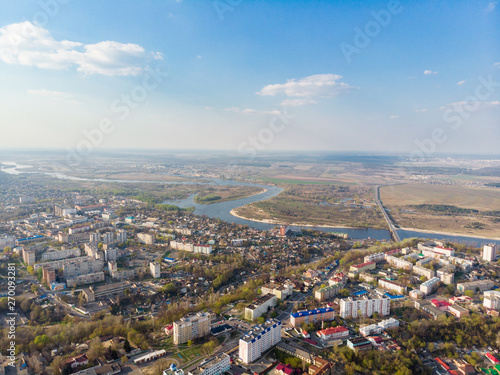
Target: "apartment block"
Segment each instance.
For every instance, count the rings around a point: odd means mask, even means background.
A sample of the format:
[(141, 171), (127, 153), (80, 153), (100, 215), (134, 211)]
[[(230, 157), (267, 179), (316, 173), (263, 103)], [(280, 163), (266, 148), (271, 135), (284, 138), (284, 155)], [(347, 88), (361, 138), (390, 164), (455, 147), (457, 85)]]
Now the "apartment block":
[(189, 371), (187, 375), (219, 375), (225, 372), (230, 370), (230, 357), (227, 353), (223, 353), (203, 362), (201, 365)]
[(204, 313), (199, 313), (195, 315), (182, 318), (180, 320), (173, 323), (174, 329), (173, 336), (173, 340), (175, 345), (179, 345), (187, 342), (194, 339), (204, 337), (210, 333), (211, 325), (211, 319), (210, 314)]
[(382, 279), (378, 280), (378, 285), (383, 288), (387, 290), (391, 290), (401, 294), (403, 294), (407, 291), (407, 287), (399, 283), (393, 281)]
[(471, 282), (463, 283), (458, 283), (457, 286), (457, 290), (462, 293), (463, 293), (468, 290), (471, 290), (475, 292), (478, 290), (483, 291), (492, 289), (494, 285), (493, 281), (487, 279), (485, 280), (480, 280)]
[(73, 278), (66, 279), (66, 284), (69, 288), (77, 286), (96, 283), (101, 282), (105, 280), (104, 272), (100, 272), (77, 276)]
[(107, 232), (103, 234), (102, 235), (102, 241), (104, 244), (108, 244), (114, 242), (114, 233), (112, 232)]
[[(63, 270), (63, 274), (66, 279), (70, 278), (74, 278), (81, 275), (85, 275), (93, 273), (101, 272), (103, 269), (104, 263), (102, 259), (93, 259), (89, 257), (81, 257), (77, 258), (72, 258), (72, 260), (78, 260), (80, 261), (69, 262), (64, 264), (62, 268)], [(84, 260), (82, 258), (88, 258)]]
[(6, 247), (10, 247), (12, 248), (16, 246), (16, 237), (12, 236), (7, 236), (3, 237), (0, 237), (0, 250), (2, 250)]
[(391, 328), (394, 328), (399, 326), (399, 321), (396, 319), (392, 318), (381, 321), (377, 324), (373, 324), (365, 326), (360, 328), (360, 332), (363, 336), (367, 336), (376, 334), (380, 334), (381, 332)]
[(287, 298), (292, 295), (293, 291), (293, 285), (291, 284), (281, 284), (283, 285), (273, 283), (269, 283), (262, 286), (261, 290), (263, 295), (269, 294), (273, 294), (274, 295), (279, 299), (283, 300)]
[(442, 270), (438, 270), (437, 273), (437, 277), (439, 277), (442, 282), (448, 285), (454, 283), (454, 274), (453, 272), (449, 272)]
[(335, 296), (342, 287), (340, 284), (335, 284), (333, 285), (318, 289), (315, 293), (315, 299), (321, 302), (325, 301)]
[(350, 268), (350, 272), (357, 273), (366, 272), (364, 271), (372, 270), (376, 268), (376, 263), (374, 262), (368, 262), (364, 263), (353, 265)]
[(496, 290), (487, 290), (489, 291), (484, 291), (484, 298), (483, 303), (484, 307), (491, 309), (499, 310), (500, 308), (500, 291)]
[(150, 262), (150, 273), (153, 278), (160, 278), (161, 274), (160, 263), (156, 262)]
[(104, 249), (105, 261), (108, 262), (113, 261), (117, 261), (118, 257), (118, 248), (114, 247), (112, 247)]
[(272, 307), (276, 306), (277, 302), (277, 297), (273, 294), (267, 294), (262, 296), (245, 308), (245, 318), (249, 320), (254, 320), (261, 316), (265, 313)]
[(68, 249), (56, 251), (48, 251), (42, 254), (41, 257), (41, 261), (45, 261), (58, 260), (65, 259), (71, 257), (77, 257), (81, 256), (81, 250), (78, 248), (74, 248), (72, 249)]
[(379, 253), (370, 254), (364, 257), (364, 263), (375, 262), (375, 263), (380, 262), (385, 260), (385, 253), (381, 252)]
[(148, 245), (153, 245), (155, 242), (155, 236), (154, 234), (146, 233), (138, 233), (137, 236), (138, 242)]
[(335, 314), (334, 310), (330, 307), (323, 308), (312, 310), (304, 310), (292, 313), (290, 318), (290, 322), (293, 327), (297, 327), (302, 325), (304, 323), (312, 323), (325, 321), (329, 321), (334, 320)]
[(282, 322), (274, 319), (270, 319), (261, 325), (255, 326), (253, 330), (249, 332), (239, 340), (239, 356), (240, 360), (247, 364), (251, 363), (261, 357), (263, 353), (277, 344), (281, 341), (281, 330)]
[(92, 286), (83, 289), (83, 293), (85, 298), (87, 302), (91, 302), (101, 298), (108, 298), (114, 296), (123, 294), (126, 289), (130, 287), (130, 283), (126, 282), (119, 282), (117, 283), (108, 284), (96, 287)]
[(499, 247), (495, 244), (488, 244), (483, 246), (483, 260), (488, 261), (490, 262), (495, 260), (497, 256), (498, 248)]
[(418, 275), (426, 277), (428, 279), (435, 277), (435, 272), (432, 270), (424, 267), (418, 266), (413, 266), (412, 272)]
[(28, 250), (23, 248), (23, 260), (26, 265), (34, 265), (36, 261), (36, 254), (34, 250)]
[(397, 268), (406, 270), (411, 271), (413, 268), (413, 264), (401, 258), (397, 258), (393, 256), (387, 256), (386, 259), (387, 262)]
[(420, 291), (427, 295), (432, 293), (434, 289), (437, 285), (440, 280), (438, 277), (434, 277), (431, 279), (426, 281), (420, 285)]
[(390, 312), (390, 299), (388, 298), (369, 299), (365, 298), (355, 300), (350, 297), (349, 298), (341, 300), (340, 305), (340, 316), (343, 318), (356, 318), (359, 316), (365, 316), (369, 317), (376, 312), (381, 315), (388, 315)]
[(127, 232), (124, 230), (120, 230), (116, 232), (116, 240), (118, 244), (123, 243), (127, 241)]

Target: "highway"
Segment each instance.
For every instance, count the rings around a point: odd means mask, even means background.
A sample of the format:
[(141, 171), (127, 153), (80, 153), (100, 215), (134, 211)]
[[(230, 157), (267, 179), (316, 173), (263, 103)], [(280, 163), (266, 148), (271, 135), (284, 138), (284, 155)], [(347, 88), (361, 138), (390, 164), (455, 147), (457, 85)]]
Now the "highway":
[(389, 217), (386, 210), (385, 210), (380, 199), (380, 194), (379, 190), (380, 186), (376, 186), (376, 203), (381, 211), (389, 227), (391, 234), (396, 242), (400, 242), (401, 240), (394, 224)]

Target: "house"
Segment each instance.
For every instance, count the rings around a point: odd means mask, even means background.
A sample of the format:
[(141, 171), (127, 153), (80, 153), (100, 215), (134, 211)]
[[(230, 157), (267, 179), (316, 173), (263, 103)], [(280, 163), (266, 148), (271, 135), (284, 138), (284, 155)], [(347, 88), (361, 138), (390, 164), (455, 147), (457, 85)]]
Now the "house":
[(68, 366), (72, 368), (73, 369), (87, 365), (89, 362), (88, 358), (86, 354), (82, 354), (82, 355), (66, 359), (63, 363), (63, 366)]
[(296, 370), (292, 368), (290, 364), (287, 364), (285, 365), (281, 363), (279, 363), (276, 368), (276, 374), (281, 375), (294, 375), (296, 372)]

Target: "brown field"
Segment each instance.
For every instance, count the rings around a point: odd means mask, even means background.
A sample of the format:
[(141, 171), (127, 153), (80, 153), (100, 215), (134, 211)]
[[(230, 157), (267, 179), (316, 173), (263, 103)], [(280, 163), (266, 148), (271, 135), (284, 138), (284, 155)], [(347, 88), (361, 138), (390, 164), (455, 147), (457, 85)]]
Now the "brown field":
[(403, 184), (399, 185), (385, 186), (380, 189), (381, 199), (385, 207), (393, 207), (426, 204), (437, 204), (454, 205), (458, 207), (482, 210), (500, 210), (500, 189), (490, 188), (477, 188), (449, 185), (435, 185), (419, 183), (413, 184)]

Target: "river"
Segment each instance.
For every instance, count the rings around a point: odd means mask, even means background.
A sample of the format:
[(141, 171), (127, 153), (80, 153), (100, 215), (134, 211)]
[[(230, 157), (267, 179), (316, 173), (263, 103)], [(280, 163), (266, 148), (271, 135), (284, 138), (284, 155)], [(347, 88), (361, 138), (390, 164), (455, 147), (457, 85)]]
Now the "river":
[[(173, 204), (183, 208), (190, 207), (195, 207), (194, 213), (198, 215), (205, 215), (212, 218), (218, 218), (227, 222), (246, 225), (259, 230), (266, 230), (275, 226), (274, 224), (264, 223), (243, 219), (231, 215), (231, 210), (252, 203), (269, 199), (278, 195), (283, 189), (276, 186), (250, 183), (231, 180), (224, 180), (209, 178), (196, 178), (185, 176), (190, 181), (155, 181), (100, 179), (74, 177), (60, 173), (38, 172), (30, 172), (21, 170), (30, 167), (17, 165), (12, 162), (2, 162), (0, 166), (0, 170), (10, 174), (33, 173), (42, 173), (60, 179), (79, 181), (111, 182), (120, 183), (142, 183), (165, 184), (196, 184), (252, 186), (262, 188), (264, 192), (249, 197), (206, 205), (194, 203), (194, 194), (183, 200), (168, 200), (163, 203)], [(329, 227), (307, 227), (291, 226), (292, 230), (299, 231), (303, 228), (312, 229), (328, 232), (346, 233), (351, 239), (358, 240), (371, 238), (377, 240), (391, 240), (390, 231), (385, 229)], [(486, 243), (496, 243), (500, 245), (500, 241), (491, 239), (422, 232), (397, 229), (398, 233), (401, 239), (416, 237), (446, 240), (478, 247)]]

